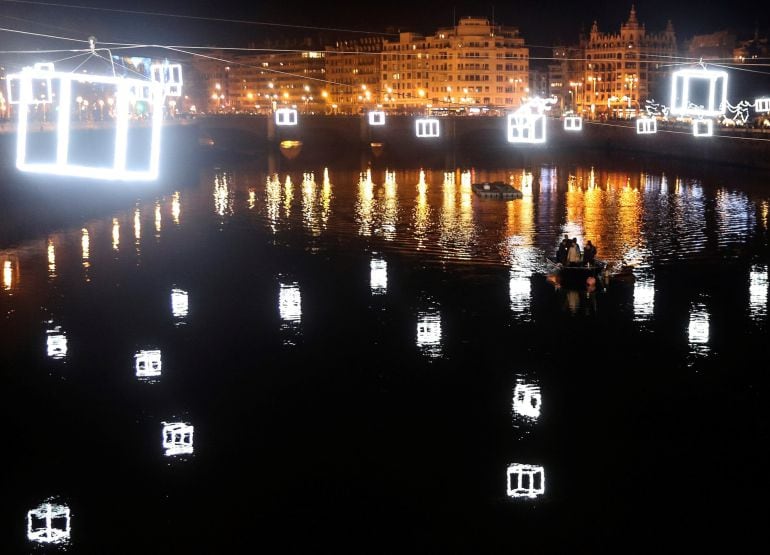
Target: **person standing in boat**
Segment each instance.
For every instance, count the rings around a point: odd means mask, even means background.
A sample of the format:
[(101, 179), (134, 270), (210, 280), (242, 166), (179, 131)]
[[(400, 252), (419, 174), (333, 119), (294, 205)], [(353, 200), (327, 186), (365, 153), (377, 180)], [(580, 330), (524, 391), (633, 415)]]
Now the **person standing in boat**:
[(567, 259), (568, 249), (571, 243), (566, 234), (564, 238), (561, 242), (557, 250), (556, 258), (558, 263), (563, 264), (565, 263)]
[(581, 251), (576, 238), (572, 238), (567, 254), (567, 261), (568, 265), (579, 265), (581, 261)]
[(597, 251), (596, 247), (592, 243), (589, 239), (584, 247), (583, 256), (583, 260), (587, 265), (591, 266), (595, 263), (595, 259)]

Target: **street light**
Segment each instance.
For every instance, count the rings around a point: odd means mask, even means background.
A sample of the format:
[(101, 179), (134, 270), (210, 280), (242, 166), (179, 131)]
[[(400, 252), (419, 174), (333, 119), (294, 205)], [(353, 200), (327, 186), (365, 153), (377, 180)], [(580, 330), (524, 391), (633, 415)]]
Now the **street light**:
[(628, 103), (628, 107), (630, 110), (633, 96), (633, 91), (634, 83), (638, 82), (638, 78), (635, 74), (633, 75), (627, 75), (624, 80), (627, 82), (629, 87)]

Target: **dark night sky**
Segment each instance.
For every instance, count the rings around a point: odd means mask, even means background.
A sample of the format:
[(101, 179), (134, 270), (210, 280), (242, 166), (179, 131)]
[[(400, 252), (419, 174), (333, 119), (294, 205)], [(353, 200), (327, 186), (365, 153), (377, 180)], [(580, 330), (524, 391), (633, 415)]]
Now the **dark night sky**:
[[(205, 6), (179, 0), (154, 1), (134, 0), (130, 2), (85, 0), (49, 0), (49, 4), (74, 4), (123, 9), (173, 13), (204, 17), (228, 18), (374, 31), (382, 31), (388, 24), (398, 29), (431, 32), (437, 27), (451, 24), (452, 16), (476, 15), (491, 16), (493, 11), (497, 22), (518, 26), (529, 44), (538, 45), (575, 42), (581, 28), (588, 30), (595, 18), (603, 31), (617, 31), (621, 22), (626, 20), (632, 2), (617, 1), (571, 2), (552, 0), (501, 3), (424, 0), (418, 2), (406, 0), (341, 2), (321, 1), (253, 1), (219, 0)], [(121, 42), (244, 46), (249, 42), (288, 33), (311, 34), (315, 31), (292, 30), (258, 25), (145, 16), (15, 3), (0, 0), (0, 26), (80, 38), (93, 34), (101, 40)], [(704, 33), (730, 27), (740, 35), (752, 34), (756, 27), (765, 37), (770, 30), (770, 12), (763, 1), (751, 2), (739, 0), (729, 2), (642, 0), (635, 2), (639, 19), (651, 31), (662, 30), (668, 18), (673, 21), (680, 42), (696, 33)], [(2, 32), (0, 36), (0, 48), (48, 48), (52, 43)], [(544, 52), (532, 51), (533, 57)]]

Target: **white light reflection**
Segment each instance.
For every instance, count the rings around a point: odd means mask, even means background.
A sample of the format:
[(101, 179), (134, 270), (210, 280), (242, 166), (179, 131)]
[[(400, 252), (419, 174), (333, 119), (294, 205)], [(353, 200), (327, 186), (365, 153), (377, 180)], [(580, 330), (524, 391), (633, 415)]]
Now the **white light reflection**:
[(332, 195), (332, 185), (329, 178), (328, 168), (324, 168), (323, 179), (321, 194), (321, 223), (325, 228), (327, 225), (330, 214)]
[(162, 228), (162, 216), (160, 202), (156, 201), (155, 205), (154, 214), (154, 220), (156, 236), (158, 238)]
[(313, 172), (304, 172), (301, 186), (302, 196), (302, 209), (303, 225), (315, 236), (319, 236), (321, 232), (321, 227), (316, 209), (316, 195), (317, 197), (315, 177)]
[(173, 193), (172, 200), (172, 215), (173, 221), (175, 225), (179, 225), (180, 221), (181, 208), (180, 197), (180, 193), (177, 191)]
[(112, 218), (112, 247), (114, 251), (118, 251), (120, 243), (120, 226), (118, 218)]
[(650, 278), (640, 278), (634, 282), (633, 299), (634, 321), (650, 321), (654, 315), (654, 305), (655, 293), (654, 280)]
[(366, 172), (361, 172), (359, 176), (358, 189), (358, 195), (355, 207), (356, 215), (359, 225), (359, 235), (368, 236), (372, 235), (373, 231), (374, 216), (373, 212), (374, 204), (373, 184), (371, 176), (371, 169), (367, 169)]
[(173, 318), (181, 319), (187, 317), (188, 313), (188, 292), (181, 289), (174, 288), (171, 292), (171, 305)]
[(527, 383), (522, 379), (518, 379), (513, 394), (513, 408), (514, 414), (529, 420), (537, 420), (541, 415), (542, 398), (539, 385), (535, 383)]
[(768, 270), (766, 266), (761, 266), (757, 265), (752, 267), (750, 274), (749, 297), (751, 319), (759, 320), (767, 315), (768, 289)]
[(510, 277), (509, 284), (509, 298), (511, 310), (516, 313), (523, 313), (528, 311), (530, 307), (531, 289), (530, 273), (523, 271), (519, 268), (511, 268), (509, 273)]
[(377, 258), (373, 258), (370, 262), (370, 287), (373, 295), (382, 295), (387, 293), (387, 263), (385, 260)]
[(162, 445), (165, 450), (165, 456), (171, 456), (189, 454), (193, 454), (193, 442), (194, 426), (182, 422), (170, 423), (162, 422), (163, 426), (162, 435)]
[(213, 194), (214, 198), (215, 212), (221, 217), (228, 215), (232, 215), (233, 211), (232, 200), (229, 189), (229, 176), (225, 173), (218, 173), (214, 179), (214, 190)]
[(60, 326), (56, 326), (46, 331), (46, 352), (47, 356), (55, 360), (60, 360), (66, 358), (68, 348), (66, 334), (61, 330)]
[(162, 372), (161, 350), (141, 350), (135, 354), (135, 369), (136, 377), (141, 378), (150, 378), (160, 376)]
[(87, 272), (90, 266), (89, 257), (90, 259), (90, 239), (88, 230), (84, 227), (81, 231), (82, 264), (84, 269), (86, 270), (86, 281), (88, 281), (88, 276)]
[(533, 499), (545, 493), (545, 476), (544, 467), (540, 466), (515, 463), (509, 466), (507, 470), (507, 496), (514, 498), (521, 498), (523, 497)]
[(14, 284), (13, 279), (13, 269), (11, 260), (5, 260), (3, 263), (3, 288), (8, 291), (12, 288)]
[(284, 214), (287, 219), (291, 216), (291, 208), (293, 197), (293, 183), (290, 176), (288, 174), (285, 179), (284, 188)]
[(134, 213), (134, 231), (135, 243), (138, 247), (141, 239), (141, 212), (139, 207), (136, 207)]
[(695, 351), (702, 352), (708, 351), (709, 333), (709, 315), (706, 306), (699, 302), (692, 305), (689, 316), (688, 337), (690, 343)]
[(28, 511), (27, 516), (27, 537), (29, 541), (46, 544), (62, 544), (69, 541), (71, 532), (71, 513), (69, 507), (64, 505), (48, 503), (44, 503), (36, 508)]
[(48, 271), (48, 275), (51, 279), (56, 277), (56, 263), (55, 246), (52, 239), (49, 238), (47, 242), (47, 251)]
[(417, 347), (427, 355), (433, 357), (439, 356), (441, 352), (441, 340), (442, 336), (441, 323), (441, 314), (436, 310), (432, 310), (418, 313), (416, 343)]
[(278, 175), (276, 174), (267, 178), (265, 191), (266, 193), (266, 209), (268, 219), (272, 233), (276, 233), (280, 214), (281, 192), (281, 183)]
[(385, 203), (382, 218), (382, 224), (383, 234), (386, 240), (392, 240), (395, 238), (398, 215), (398, 207), (397, 186), (395, 172), (385, 170), (385, 177), (384, 185), (385, 195)]
[(279, 298), (279, 314), (281, 319), (288, 324), (300, 324), (302, 312), (301, 303), (301, 293), (298, 283), (280, 283)]
[(253, 210), (255, 208), (256, 204), (256, 191), (252, 188), (251, 187), (248, 191), (248, 198), (247, 202), (249, 210)]

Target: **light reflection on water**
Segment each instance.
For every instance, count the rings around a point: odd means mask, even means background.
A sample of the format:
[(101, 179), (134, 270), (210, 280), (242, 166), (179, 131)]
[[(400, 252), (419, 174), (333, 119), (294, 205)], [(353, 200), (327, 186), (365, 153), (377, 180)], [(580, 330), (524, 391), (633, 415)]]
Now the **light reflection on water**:
[(707, 354), (710, 350), (709, 345), (710, 331), (709, 314), (706, 305), (702, 302), (696, 302), (692, 304), (689, 315), (688, 334), (688, 339), (693, 353), (700, 354)]
[(655, 303), (654, 305), (655, 295), (654, 279), (646, 277), (640, 277), (634, 282), (633, 297), (634, 319), (638, 322), (643, 322), (651, 320), (654, 315)]
[(768, 287), (770, 282), (768, 279), (768, 267), (763, 265), (754, 265), (751, 269), (750, 273), (749, 288), (749, 295), (750, 313), (753, 320), (760, 321), (764, 319), (767, 315)]
[(439, 357), (442, 353), (441, 345), (442, 337), (442, 332), (441, 315), (438, 309), (431, 308), (427, 310), (418, 312), (417, 319), (417, 327), (416, 344), (419, 350), (429, 357)]
[(373, 295), (383, 295), (387, 293), (387, 285), (388, 281), (387, 270), (387, 262), (380, 258), (372, 258), (370, 264), (370, 288)]

